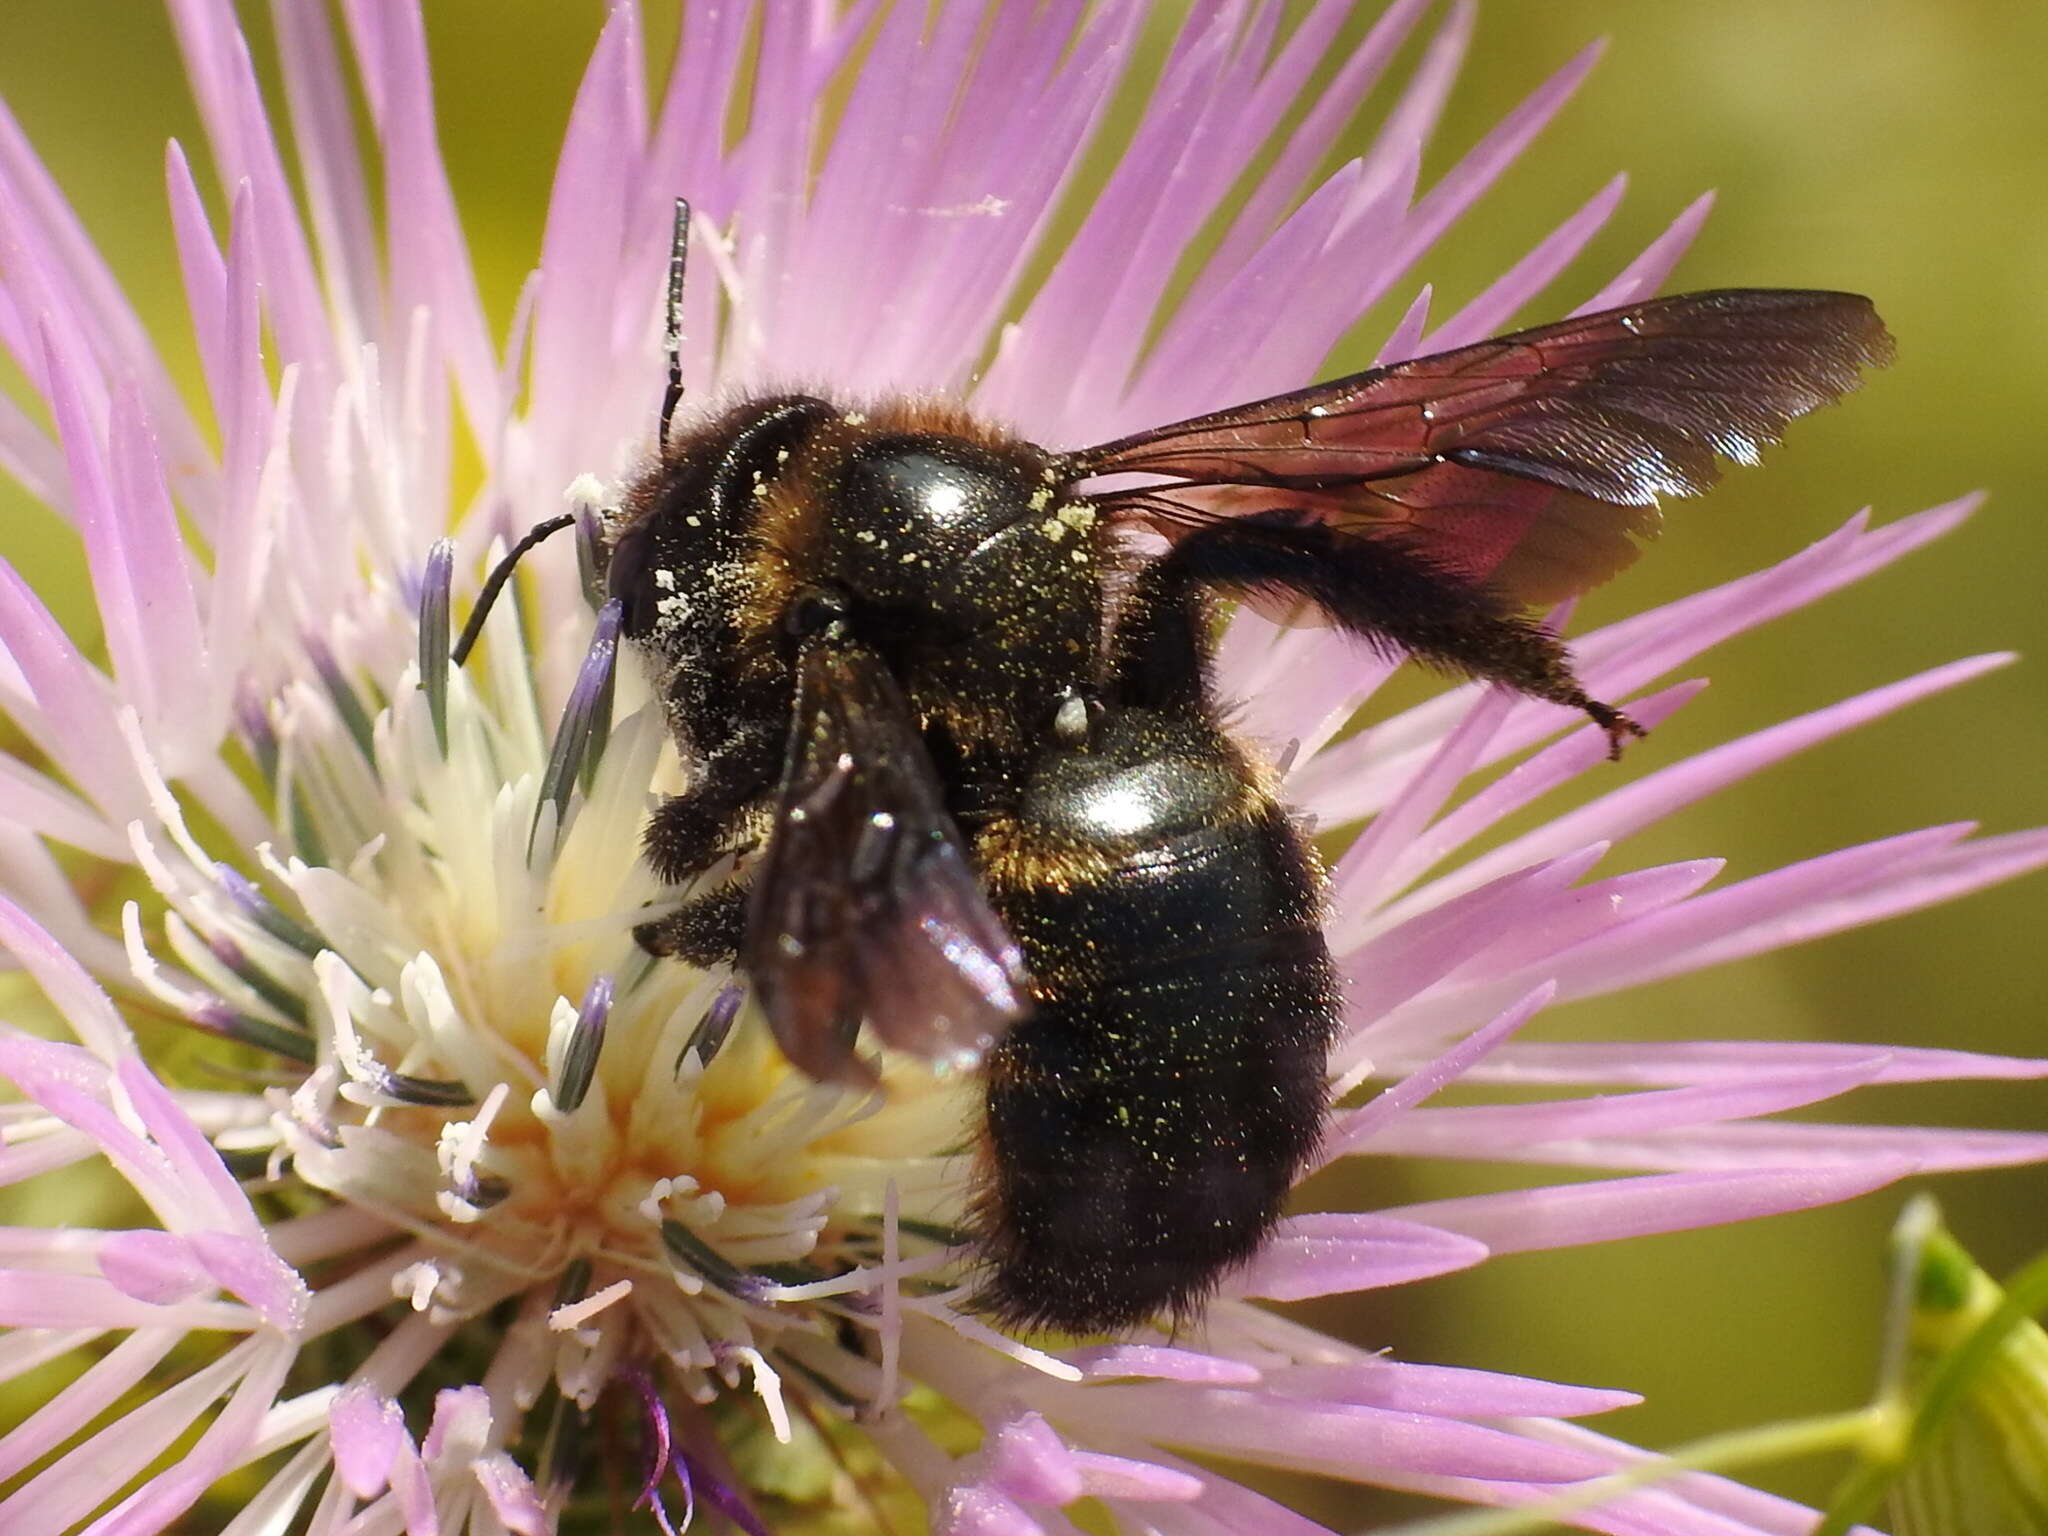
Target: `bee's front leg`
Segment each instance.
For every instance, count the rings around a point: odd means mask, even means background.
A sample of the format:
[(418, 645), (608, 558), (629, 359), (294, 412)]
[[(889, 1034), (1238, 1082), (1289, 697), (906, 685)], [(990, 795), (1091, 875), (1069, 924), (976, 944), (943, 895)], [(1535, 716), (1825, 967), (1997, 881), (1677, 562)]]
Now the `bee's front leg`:
[[(688, 885), (728, 855), (742, 857), (759, 845), (767, 831), (769, 794), (782, 743), (764, 730), (738, 733), (697, 765), (696, 783), (688, 794), (668, 797), (653, 811), (642, 841), (647, 862), (660, 879), (671, 885)], [(676, 956), (696, 965), (730, 964), (736, 959), (744, 929), (748, 877), (743, 873), (711, 890), (690, 897), (676, 912), (635, 927), (635, 939), (652, 954)]]
[(751, 880), (743, 874), (719, 885), (716, 889), (691, 899), (669, 915), (637, 926), (633, 933), (641, 947), (656, 955), (672, 956), (699, 967), (735, 964), (745, 932), (747, 903)]

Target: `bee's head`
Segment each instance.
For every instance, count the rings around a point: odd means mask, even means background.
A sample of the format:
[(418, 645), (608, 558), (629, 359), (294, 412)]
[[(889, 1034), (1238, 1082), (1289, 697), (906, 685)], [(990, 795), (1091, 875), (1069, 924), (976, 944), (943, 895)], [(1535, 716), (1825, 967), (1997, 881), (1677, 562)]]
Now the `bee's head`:
[(624, 634), (644, 640), (654, 628), (666, 597), (696, 590), (720, 563), (742, 558), (760, 520), (763, 490), (778, 478), (794, 453), (839, 413), (826, 402), (809, 396), (783, 396), (747, 402), (699, 429), (679, 434), (654, 472), (643, 478), (628, 499), (623, 527), (613, 542), (607, 577), (609, 594), (624, 601)]

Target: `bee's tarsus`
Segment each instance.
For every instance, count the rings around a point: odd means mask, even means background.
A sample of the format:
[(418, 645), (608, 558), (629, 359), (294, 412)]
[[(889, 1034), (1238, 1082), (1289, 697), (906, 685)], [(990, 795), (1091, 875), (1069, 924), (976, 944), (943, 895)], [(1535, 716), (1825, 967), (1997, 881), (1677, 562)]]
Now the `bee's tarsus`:
[(1607, 735), (1609, 745), (1608, 760), (1617, 762), (1621, 760), (1625, 744), (1632, 739), (1640, 739), (1648, 736), (1648, 730), (1623, 711), (1597, 701), (1589, 701), (1581, 708)]

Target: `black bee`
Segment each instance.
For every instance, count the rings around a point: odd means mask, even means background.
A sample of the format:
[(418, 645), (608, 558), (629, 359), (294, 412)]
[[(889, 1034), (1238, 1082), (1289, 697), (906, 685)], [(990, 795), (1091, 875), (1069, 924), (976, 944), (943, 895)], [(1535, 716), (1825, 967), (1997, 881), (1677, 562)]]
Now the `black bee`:
[[(654, 812), (644, 851), (664, 879), (687, 884), (738, 852), (740, 875), (638, 930), (644, 947), (702, 964), (738, 963), (789, 1059), (819, 1080), (868, 1081), (856, 1037), (982, 1070), (988, 1099), (974, 1220), (988, 1308), (1010, 1323), (1090, 1333), (1191, 1311), (1266, 1237), (1317, 1142), (1341, 997), (1321, 931), (1321, 871), (1261, 761), (1229, 734), (1208, 678), (1216, 598), (1309, 609), (1367, 643), (1583, 711), (1619, 746), (1639, 727), (1580, 687), (1563, 646), (1522, 611), (1586, 588), (1628, 563), (1661, 495), (1704, 491), (1721, 455), (1746, 462), (1790, 420), (1840, 396), (1891, 341), (1865, 298), (1828, 292), (1731, 290), (1664, 298), (1563, 321), (1068, 453), (1037, 446), (947, 407), (905, 400), (852, 408), (803, 394), (754, 399), (674, 432), (675, 348), (659, 460), (635, 485), (612, 526), (609, 581), (683, 750), (692, 786)], [(1134, 527), (1165, 535), (1168, 550), (1112, 582)]]

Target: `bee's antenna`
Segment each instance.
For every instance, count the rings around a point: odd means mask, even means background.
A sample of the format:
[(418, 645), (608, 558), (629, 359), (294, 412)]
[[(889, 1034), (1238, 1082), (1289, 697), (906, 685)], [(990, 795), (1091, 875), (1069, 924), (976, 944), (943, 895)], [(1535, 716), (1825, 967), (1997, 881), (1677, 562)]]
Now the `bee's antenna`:
[(691, 207), (685, 199), (675, 200), (672, 242), (668, 268), (665, 338), (667, 363), (667, 385), (660, 412), (658, 445), (665, 447), (673, 414), (683, 394), (681, 358), (682, 330), (682, 305)]
[(481, 634), (483, 626), (496, 599), (521, 558), (545, 539), (575, 523), (577, 519), (574, 513), (565, 513), (536, 524), (519, 540), (495, 566), (484, 583), (461, 635), (449, 653), (449, 658), (454, 666), (462, 666)]

